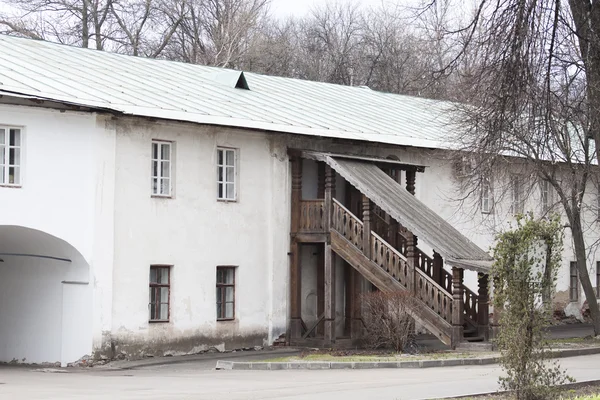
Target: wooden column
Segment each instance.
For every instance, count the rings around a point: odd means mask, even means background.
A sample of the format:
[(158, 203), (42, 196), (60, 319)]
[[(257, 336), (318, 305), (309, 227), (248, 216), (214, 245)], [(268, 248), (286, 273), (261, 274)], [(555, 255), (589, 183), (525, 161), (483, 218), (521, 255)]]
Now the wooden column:
[[(495, 339), (498, 337), (499, 331), (501, 327), (500, 322), (501, 320), (502, 308), (494, 304), (493, 316), (490, 329), (491, 339)], [(488, 290), (488, 299), (489, 297), (489, 288)]]
[[(318, 259), (317, 264), (317, 316), (320, 317), (324, 312), (324, 280), (325, 276), (324, 272), (324, 268), (325, 246), (323, 242), (318, 245), (318, 250), (317, 255)], [(319, 324), (316, 328), (316, 332), (317, 336), (322, 336), (324, 333), (324, 324)]]
[[(334, 256), (331, 247), (329, 234), (325, 245), (324, 258), (324, 346), (332, 346), (335, 342), (335, 316), (336, 312), (335, 301), (335, 284), (336, 282)], [(326, 230), (329, 233), (329, 229), (331, 225), (331, 220), (332, 200), (335, 194), (335, 173), (328, 164), (325, 168), (325, 194)]]
[(299, 230), (300, 212), (300, 205), (302, 193), (302, 159), (299, 157), (291, 157), (292, 180), (291, 207), (291, 228), (292, 238), (291, 236), (290, 261), (290, 331), (288, 335), (290, 339), (300, 338), (302, 336), (301, 307), (301, 273), (299, 244), (296, 240), (295, 235)]
[(452, 323), (453, 327), (452, 334), (452, 346), (453, 350), (462, 341), (463, 337), (464, 310), (463, 305), (463, 269), (454, 267), (452, 269), (452, 293), (453, 297), (452, 312)]
[(416, 182), (416, 170), (412, 169), (410, 169), (406, 171), (406, 190), (413, 195), (415, 195), (416, 191), (416, 186), (415, 188)]
[(325, 165), (327, 165), (323, 162), (318, 162), (318, 178), (317, 197), (318, 199), (322, 199), (324, 198), (325, 188)]
[(335, 195), (335, 172), (329, 165), (325, 165), (325, 179), (324, 202), (325, 224), (325, 231), (328, 235), (330, 230), (332, 215), (332, 202)]
[(433, 253), (433, 280), (441, 286), (444, 287), (442, 280), (443, 260), (443, 259), (440, 254), (435, 251)]
[(488, 281), (488, 274), (479, 273), (478, 276), (478, 322), (479, 330), (478, 335), (483, 336), (486, 341), (489, 340), (489, 304)]
[(388, 232), (388, 236), (389, 242), (392, 246), (396, 250), (400, 251), (398, 244), (398, 234), (399, 226), (398, 221), (391, 217), (389, 217)]
[(356, 340), (361, 338), (363, 330), (362, 321), (362, 275), (357, 271), (353, 268), (351, 268), (351, 273), (353, 289), (352, 310), (351, 334), (351, 338)]
[(362, 197), (363, 221), (363, 252), (367, 258), (371, 257), (371, 221), (371, 201), (367, 196), (363, 194)]
[(407, 238), (406, 251), (406, 256), (409, 269), (408, 268), (407, 288), (410, 292), (414, 294), (416, 286), (414, 285), (415, 279), (417, 265), (415, 261), (417, 253), (415, 242), (416, 237), (409, 231), (407, 231), (406, 240)]
[(325, 243), (325, 255), (324, 259), (325, 261), (324, 298), (324, 345), (327, 347), (331, 347), (335, 342), (336, 337), (335, 332), (335, 317), (336, 313), (335, 298), (335, 270), (334, 255), (330, 243)]

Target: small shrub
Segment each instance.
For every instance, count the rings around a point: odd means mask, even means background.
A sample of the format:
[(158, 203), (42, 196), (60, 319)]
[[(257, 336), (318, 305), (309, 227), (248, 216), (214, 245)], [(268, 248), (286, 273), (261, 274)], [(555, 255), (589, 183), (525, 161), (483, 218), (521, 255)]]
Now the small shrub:
[(365, 332), (364, 337), (365, 345), (369, 348), (390, 348), (398, 352), (402, 352), (413, 338), (413, 329), (414, 323), (410, 314), (415, 306), (415, 299), (411, 295), (401, 292), (388, 293), (378, 292), (370, 292), (362, 295), (363, 313), (363, 319), (365, 326)]

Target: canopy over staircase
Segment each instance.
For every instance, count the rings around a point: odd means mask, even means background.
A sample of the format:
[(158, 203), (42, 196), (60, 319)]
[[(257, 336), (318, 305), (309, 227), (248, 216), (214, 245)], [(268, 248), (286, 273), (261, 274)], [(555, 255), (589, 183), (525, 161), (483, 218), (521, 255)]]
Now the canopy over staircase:
[[(323, 199), (301, 200), (301, 165), (296, 157), (292, 159), (292, 242), (291, 295), (292, 311), (289, 336), (290, 343), (299, 343), (313, 332), (317, 324), (324, 323), (324, 345), (335, 344), (335, 311), (330, 300), (334, 297), (332, 255), (338, 255), (382, 292), (409, 292), (416, 298), (417, 307), (411, 312), (414, 319), (443, 342), (454, 347), (465, 341), (487, 341), (489, 337), (488, 298), (487, 283), (491, 257), (414, 196), (415, 169), (408, 169), (406, 173), (407, 190), (375, 163), (317, 153), (303, 153), (303, 157), (311, 157), (325, 164)], [(313, 327), (307, 327), (300, 316), (300, 273), (298, 251), (298, 243), (322, 240), (325, 244), (324, 263), (325, 278), (324, 293), (325, 301), (323, 312)], [(338, 200), (334, 198), (336, 171), (362, 194), (362, 218), (354, 214)], [(463, 284), (463, 269), (478, 271), (479, 290), (476, 294)], [(434, 251), (431, 257), (419, 249), (417, 237), (426, 242)], [(451, 269), (452, 273), (443, 267), (445, 263)]]

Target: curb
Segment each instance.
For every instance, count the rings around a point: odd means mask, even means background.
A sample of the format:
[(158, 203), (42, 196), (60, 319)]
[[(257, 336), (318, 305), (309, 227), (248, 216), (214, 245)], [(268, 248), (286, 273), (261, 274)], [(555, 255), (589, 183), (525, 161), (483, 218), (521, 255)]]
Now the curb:
[(295, 348), (291, 348), (285, 351), (273, 350), (247, 351), (241, 351), (222, 353), (205, 353), (194, 355), (188, 355), (172, 357), (160, 357), (131, 361), (125, 361), (117, 363), (110, 363), (105, 365), (93, 367), (96, 371), (107, 371), (130, 370), (139, 368), (163, 365), (179, 364), (200, 361), (211, 361), (215, 360), (219, 363), (219, 359), (225, 358), (246, 357), (263, 357), (270, 356), (270, 357), (291, 356), (296, 355), (300, 352)]
[[(453, 358), (437, 360), (401, 361), (357, 362), (296, 361), (284, 362), (241, 362), (221, 360), (217, 361), (216, 370), (317, 370), (340, 369), (368, 369), (391, 368), (433, 368), (440, 367), (484, 365), (497, 364), (500, 359), (499, 355), (492, 357), (470, 358)], [(600, 354), (600, 347), (589, 348), (558, 350), (550, 352), (553, 358), (562, 358), (589, 355)]]

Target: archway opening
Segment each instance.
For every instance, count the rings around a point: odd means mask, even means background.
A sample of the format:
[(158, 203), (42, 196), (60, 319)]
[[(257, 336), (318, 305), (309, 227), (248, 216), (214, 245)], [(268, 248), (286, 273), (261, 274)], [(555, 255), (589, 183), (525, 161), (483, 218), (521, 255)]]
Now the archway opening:
[(45, 232), (20, 226), (0, 225), (0, 362), (36, 363), (60, 363), (64, 366), (92, 352), (92, 294), (89, 282), (89, 265), (82, 255), (69, 243)]

